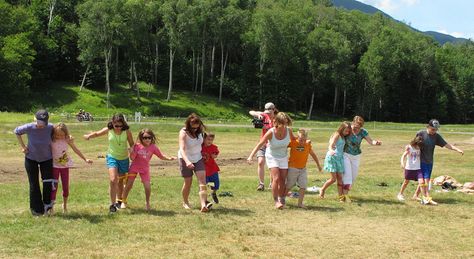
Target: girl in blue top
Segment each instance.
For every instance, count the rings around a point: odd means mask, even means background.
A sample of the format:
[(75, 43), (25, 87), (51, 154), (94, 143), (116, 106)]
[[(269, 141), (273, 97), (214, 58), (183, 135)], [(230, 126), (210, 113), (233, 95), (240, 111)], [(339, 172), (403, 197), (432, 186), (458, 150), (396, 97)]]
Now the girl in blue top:
[(346, 137), (346, 143), (344, 147), (344, 164), (343, 187), (343, 192), (345, 201), (352, 202), (348, 194), (352, 187), (357, 177), (359, 169), (361, 153), (361, 143), (364, 138), (368, 144), (373, 146), (375, 145), (377, 146), (382, 144), (382, 142), (378, 140), (373, 140), (369, 135), (368, 131), (363, 128), (364, 124), (364, 119), (360, 116), (355, 116), (351, 124), (352, 134)]
[(331, 178), (326, 181), (320, 191), (320, 198), (324, 198), (325, 192), (328, 187), (337, 181), (339, 199), (342, 203), (344, 201), (342, 175), (344, 172), (344, 168), (343, 151), (345, 143), (345, 137), (351, 133), (351, 123), (346, 121), (342, 122), (337, 131), (334, 132), (330, 139), (329, 144), (328, 151), (324, 163), (324, 170), (331, 173)]
[(255, 147), (249, 156), (247, 160), (249, 164), (252, 162), (253, 157), (262, 146), (268, 142), (267, 148), (265, 154), (266, 161), (268, 168), (270, 168), (272, 179), (272, 192), (274, 199), (276, 208), (281, 209), (285, 206), (285, 200), (286, 180), (288, 172), (288, 144), (290, 143), (290, 139), (295, 139), (290, 128), (292, 121), (288, 115), (280, 111), (276, 116), (273, 123), (274, 127), (267, 131), (260, 141)]

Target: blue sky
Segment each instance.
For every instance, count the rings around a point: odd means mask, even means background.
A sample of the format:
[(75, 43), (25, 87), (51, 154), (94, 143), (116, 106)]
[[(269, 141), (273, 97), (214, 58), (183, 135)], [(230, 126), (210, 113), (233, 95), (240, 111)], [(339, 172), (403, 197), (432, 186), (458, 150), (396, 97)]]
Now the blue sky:
[(383, 11), (396, 19), (404, 22), (421, 31), (435, 31), (451, 35), (457, 37), (469, 38), (474, 40), (474, 0), (357, 0), (373, 6)]

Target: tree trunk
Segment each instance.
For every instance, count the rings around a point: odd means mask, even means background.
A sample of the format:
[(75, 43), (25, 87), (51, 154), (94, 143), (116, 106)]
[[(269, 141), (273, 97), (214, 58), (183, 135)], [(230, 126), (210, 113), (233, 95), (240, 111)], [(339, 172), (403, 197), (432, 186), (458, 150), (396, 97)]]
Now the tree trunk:
[(157, 84), (158, 72), (159, 54), (159, 46), (158, 42), (155, 42), (155, 56), (154, 69), (154, 73), (153, 84), (154, 86), (158, 86)]
[(134, 87), (136, 88), (137, 96), (138, 101), (140, 101), (140, 90), (138, 85), (138, 81), (136, 69), (136, 64), (137, 63), (133, 62), (132, 63), (134, 78)]
[(314, 99), (316, 88), (317, 87), (313, 87), (313, 91), (312, 92), (310, 106), (307, 117), (307, 120), (310, 120), (312, 115), (312, 112), (314, 104)]
[(47, 28), (47, 34), (49, 37), (50, 30), (50, 26), (53, 18), (53, 14), (56, 2), (56, 0), (50, 0), (49, 5), (49, 16)]
[(171, 48), (170, 47), (169, 59), (170, 59), (169, 76), (169, 83), (167, 99), (165, 100), (170, 101), (172, 89), (172, 84), (173, 68), (173, 64), (175, 51)]
[(205, 58), (205, 44), (202, 44), (202, 58), (201, 63), (202, 61), (201, 70), (201, 79), (200, 88), (200, 92), (203, 93), (204, 76), (204, 72)]
[(119, 76), (118, 72), (119, 62), (119, 49), (117, 46), (116, 51), (115, 66), (115, 73), (114, 77), (116, 82), (118, 81), (118, 76)]
[(348, 90), (344, 89), (343, 94), (343, 107), (342, 116), (345, 116), (346, 106), (346, 97), (347, 91)]
[(224, 59), (224, 45), (221, 41), (221, 71), (220, 82), (219, 93), (219, 97), (218, 101), (221, 102), (222, 98), (223, 83), (225, 72), (227, 62), (228, 58), (228, 50), (226, 51), (225, 60)]
[(333, 113), (336, 113), (337, 104), (338, 100), (338, 96), (339, 88), (336, 84), (335, 89), (334, 95), (333, 106)]
[(129, 89), (133, 89), (133, 60), (130, 61), (129, 76)]
[(214, 70), (215, 54), (215, 42), (212, 47), (211, 62), (211, 80), (215, 79), (214, 78)]
[(81, 92), (84, 86), (86, 77), (88, 72), (90, 68), (90, 65), (88, 65), (85, 72), (81, 83), (80, 90)]
[(192, 52), (192, 88), (194, 91), (195, 79), (195, 51), (193, 47)]
[(199, 67), (199, 56), (197, 57), (196, 66), (196, 76), (194, 89), (194, 93), (197, 93), (198, 89), (199, 77), (200, 76), (199, 69), (200, 65)]
[(260, 76), (259, 77), (259, 107), (260, 111), (263, 107), (262, 105), (263, 91), (263, 83), (262, 79), (263, 75), (264, 62), (261, 57), (259, 63), (259, 65)]
[(109, 108), (110, 92), (110, 77), (109, 79), (110, 73), (110, 61), (111, 57), (112, 47), (107, 48), (109, 49), (104, 49), (104, 54), (106, 70), (105, 74), (106, 80), (107, 100), (107, 109)]

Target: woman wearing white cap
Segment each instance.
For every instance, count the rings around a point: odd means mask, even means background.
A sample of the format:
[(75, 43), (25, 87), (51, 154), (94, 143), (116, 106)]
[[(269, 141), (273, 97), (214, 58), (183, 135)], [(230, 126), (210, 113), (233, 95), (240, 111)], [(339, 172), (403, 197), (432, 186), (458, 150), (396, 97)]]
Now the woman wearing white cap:
[[(263, 112), (259, 111), (252, 111), (254, 110), (248, 111), (250, 115), (259, 119), (263, 120), (263, 124), (262, 131), (260, 138), (261, 138), (265, 135), (267, 131), (273, 127), (273, 120), (275, 116), (275, 112), (276, 110), (275, 105), (271, 102), (265, 103), (265, 109)], [(265, 165), (265, 158), (266, 144), (258, 150), (257, 155), (258, 166), (257, 169), (259, 179), (259, 183), (257, 189), (259, 191), (264, 191), (264, 181), (265, 171), (264, 173)]]

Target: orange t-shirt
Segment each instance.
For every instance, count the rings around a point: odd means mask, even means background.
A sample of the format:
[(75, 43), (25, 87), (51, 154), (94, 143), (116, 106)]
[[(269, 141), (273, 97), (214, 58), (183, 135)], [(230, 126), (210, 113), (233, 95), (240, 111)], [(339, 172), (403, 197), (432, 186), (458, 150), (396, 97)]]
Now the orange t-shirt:
[(301, 169), (306, 167), (306, 165), (308, 158), (309, 153), (312, 147), (311, 143), (308, 141), (302, 145), (301, 146), (297, 139), (293, 139), (295, 140), (291, 140), (290, 144), (287, 146), (290, 147), (290, 154), (288, 167), (295, 168)]

